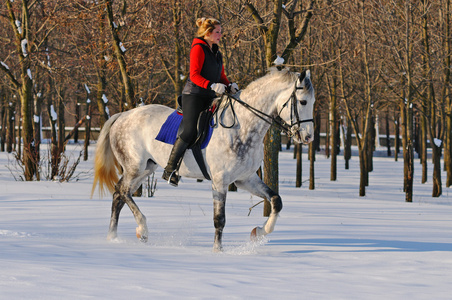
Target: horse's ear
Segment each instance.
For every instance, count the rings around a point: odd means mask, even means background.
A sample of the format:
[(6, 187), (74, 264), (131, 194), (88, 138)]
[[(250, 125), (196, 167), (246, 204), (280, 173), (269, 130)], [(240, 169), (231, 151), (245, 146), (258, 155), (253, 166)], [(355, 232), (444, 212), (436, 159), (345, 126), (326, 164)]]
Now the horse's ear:
[(304, 78), (305, 80), (306, 74), (306, 70), (305, 70), (301, 72), (299, 76), (299, 79), (300, 83), (303, 82)]

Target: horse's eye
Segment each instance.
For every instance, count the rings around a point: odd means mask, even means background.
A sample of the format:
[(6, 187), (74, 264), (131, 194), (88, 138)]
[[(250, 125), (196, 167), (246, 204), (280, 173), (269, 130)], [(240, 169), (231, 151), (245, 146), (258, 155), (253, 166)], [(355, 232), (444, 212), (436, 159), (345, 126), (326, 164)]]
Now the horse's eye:
[(307, 105), (307, 100), (302, 100), (300, 101), (301, 105)]

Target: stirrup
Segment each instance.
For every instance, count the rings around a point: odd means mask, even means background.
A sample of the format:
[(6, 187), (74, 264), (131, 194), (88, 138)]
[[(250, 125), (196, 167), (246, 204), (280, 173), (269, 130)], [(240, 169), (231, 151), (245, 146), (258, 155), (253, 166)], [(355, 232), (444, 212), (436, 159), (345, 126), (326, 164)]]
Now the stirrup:
[[(179, 179), (180, 181), (180, 176), (177, 175), (177, 170), (175, 170), (170, 173), (166, 171), (164, 171), (164, 175), (161, 177), (166, 180), (167, 180), (167, 183), (175, 187), (179, 186), (178, 185)], [(168, 177), (164, 176), (167, 175), (168, 175)]]

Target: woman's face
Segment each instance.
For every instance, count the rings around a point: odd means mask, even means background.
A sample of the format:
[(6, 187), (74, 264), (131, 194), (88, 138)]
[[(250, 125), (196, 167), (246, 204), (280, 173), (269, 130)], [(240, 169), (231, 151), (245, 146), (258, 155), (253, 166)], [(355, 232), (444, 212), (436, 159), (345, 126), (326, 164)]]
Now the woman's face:
[(222, 30), (221, 25), (215, 25), (215, 29), (210, 33), (205, 36), (205, 39), (213, 44), (219, 44), (220, 40), (222, 36)]

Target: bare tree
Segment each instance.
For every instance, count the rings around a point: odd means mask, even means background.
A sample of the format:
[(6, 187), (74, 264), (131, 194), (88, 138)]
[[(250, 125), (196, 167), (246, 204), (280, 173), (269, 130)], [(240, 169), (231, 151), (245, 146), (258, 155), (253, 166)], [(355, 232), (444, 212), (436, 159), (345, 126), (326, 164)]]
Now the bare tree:
[[(310, 6), (304, 13), (300, 23), (296, 25), (296, 17), (301, 14), (298, 1), (293, 1), (289, 7), (285, 7), (282, 0), (273, 0), (271, 11), (272, 11), (270, 20), (265, 21), (255, 6), (249, 1), (244, 4), (256, 23), (263, 38), (265, 50), (265, 60), (267, 69), (273, 66), (277, 56), (277, 47), (280, 36), (280, 30), (283, 10), (288, 20), (289, 41), (283, 52), (282, 57), (286, 63), (295, 48), (300, 44), (306, 34), (308, 25), (312, 15), (312, 12), (315, 1), (310, 1)], [(275, 126), (271, 126), (264, 140), (264, 181), (273, 191), (278, 192), (279, 188), (278, 182), (279, 180), (278, 166), (279, 166), (278, 157), (281, 141), (280, 133)], [(269, 202), (265, 200), (264, 209), (264, 216), (269, 215), (271, 208)]]
[[(10, 68), (4, 62), (0, 67), (7, 75), (15, 88), (18, 92), (20, 99), (21, 105), (23, 148), (23, 153), (22, 162), (24, 166), (24, 176), (25, 180), (30, 181), (34, 179), (38, 166), (37, 155), (33, 140), (32, 112), (33, 106), (33, 76), (31, 72), (32, 62), (32, 57), (34, 54), (31, 50), (31, 42), (30, 37), (32, 37), (31, 30), (36, 29), (30, 26), (31, 23), (29, 9), (29, 1), (25, 0), (15, 3), (5, 0), (10, 24), (10, 28), (14, 34), (15, 52), (17, 57), (18, 75), (16, 76)], [(19, 16), (15, 16), (17, 11), (20, 11)], [(13, 4), (18, 7), (13, 8)]]

